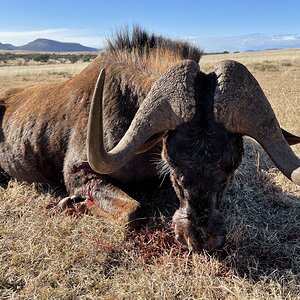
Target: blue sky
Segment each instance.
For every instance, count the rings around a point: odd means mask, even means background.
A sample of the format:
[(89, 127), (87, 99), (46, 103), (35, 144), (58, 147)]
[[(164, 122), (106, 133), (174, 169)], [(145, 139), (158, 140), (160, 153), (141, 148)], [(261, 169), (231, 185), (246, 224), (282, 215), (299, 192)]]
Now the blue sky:
[(138, 24), (152, 32), (156, 32), (172, 38), (186, 39), (208, 51), (242, 51), (250, 49), (260, 49), (296, 47), (300, 47), (300, 0), (272, 1), (268, 0), (212, 1), (180, 0), (152, 0), (144, 1), (140, 0), (70, 1), (15, 0), (13, 1), (1, 1), (0, 10), (0, 42), (18, 45), (25, 44), (37, 38), (47, 38), (70, 42), (78, 42), (88, 46), (99, 47), (103, 46), (105, 38), (115, 30), (125, 25)]

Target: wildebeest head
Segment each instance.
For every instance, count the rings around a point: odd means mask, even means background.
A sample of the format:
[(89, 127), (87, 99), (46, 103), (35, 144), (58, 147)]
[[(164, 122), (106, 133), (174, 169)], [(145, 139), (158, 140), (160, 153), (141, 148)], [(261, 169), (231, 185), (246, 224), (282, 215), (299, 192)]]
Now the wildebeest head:
[(117, 146), (108, 152), (104, 149), (101, 110), (101, 104), (104, 73), (99, 78), (99, 86), (95, 91), (90, 112), (87, 143), (89, 163), (95, 171), (104, 174), (112, 173), (125, 164), (137, 152), (147, 150), (153, 143), (154, 137), (164, 136), (162, 156), (169, 170), (175, 191), (180, 201), (180, 207), (173, 216), (176, 238), (183, 245), (195, 250), (202, 249), (212, 250), (223, 245), (226, 234), (222, 215), (218, 209), (226, 187), (234, 171), (240, 163), (243, 152), (242, 135), (248, 135), (260, 143), (280, 170), (284, 174), (296, 184), (300, 184), (300, 160), (292, 151), (283, 136), (280, 127), (272, 109), (258, 83), (244, 66), (234, 61), (224, 61), (217, 65), (214, 72), (208, 75), (201, 73), (197, 63), (186, 60), (175, 65), (157, 80), (136, 114), (128, 130)]

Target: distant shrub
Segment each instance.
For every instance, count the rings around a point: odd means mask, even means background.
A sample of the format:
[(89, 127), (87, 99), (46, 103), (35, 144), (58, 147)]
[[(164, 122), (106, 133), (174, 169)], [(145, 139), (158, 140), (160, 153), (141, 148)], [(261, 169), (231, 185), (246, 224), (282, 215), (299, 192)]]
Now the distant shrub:
[(8, 60), (12, 60), (16, 58), (17, 57), (13, 54), (9, 53), (0, 53), (0, 61), (4, 62), (5, 64)]
[(32, 61), (36, 61), (36, 62), (53, 64), (54, 63), (75, 63), (79, 61), (84, 62), (89, 62), (93, 60), (97, 55), (95, 54), (78, 54), (50, 53), (25, 53), (27, 54), (19, 53), (12, 53), (6, 52), (8, 53), (0, 53), (0, 62), (2, 65), (5, 64), (10, 61), (17, 61), (21, 59), (24, 63), (25, 64), (29, 64), (31, 60)]
[(69, 55), (68, 60), (72, 63), (74, 63), (78, 61), (79, 60), (79, 56), (77, 55)]
[(95, 59), (95, 55), (83, 55), (82, 57), (82, 61), (85, 62), (90, 62), (94, 57)]
[(43, 62), (45, 63), (46, 62), (50, 59), (50, 54), (39, 54), (33, 57), (33, 59), (34, 61)]

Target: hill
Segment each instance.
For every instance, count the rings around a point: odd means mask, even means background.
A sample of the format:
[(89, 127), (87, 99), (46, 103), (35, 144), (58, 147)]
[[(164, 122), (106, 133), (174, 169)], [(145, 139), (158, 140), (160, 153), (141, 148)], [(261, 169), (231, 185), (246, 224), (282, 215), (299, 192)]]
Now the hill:
[(62, 42), (46, 39), (38, 39), (34, 41), (22, 46), (17, 47), (9, 44), (4, 44), (0, 43), (0, 49), (3, 50), (19, 50), (37, 52), (93, 52), (98, 50), (95, 48), (87, 47), (82, 45), (78, 43), (70, 43)]
[(0, 43), (0, 50), (16, 50), (16, 47), (10, 44), (4, 44)]

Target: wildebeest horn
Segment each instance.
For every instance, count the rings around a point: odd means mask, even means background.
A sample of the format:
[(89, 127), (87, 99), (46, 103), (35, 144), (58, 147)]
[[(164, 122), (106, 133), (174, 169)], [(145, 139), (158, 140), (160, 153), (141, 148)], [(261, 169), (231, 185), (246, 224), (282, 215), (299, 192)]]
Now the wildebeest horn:
[(217, 77), (217, 85), (214, 96), (215, 114), (216, 120), (224, 125), (227, 130), (234, 133), (240, 133), (254, 138), (264, 148), (280, 171), (297, 184), (300, 185), (300, 160), (292, 151), (284, 137), (273, 110), (258, 83), (245, 66), (237, 62), (228, 60), (222, 62), (215, 67), (215, 73)]
[(191, 120), (195, 113), (195, 100), (194, 83), (199, 67), (196, 61), (186, 60), (178, 63), (171, 68), (157, 80), (138, 110), (129, 128), (122, 139), (114, 148), (107, 152), (103, 142), (102, 97), (105, 72), (102, 71), (97, 82), (91, 104), (88, 126), (87, 143), (87, 149), (88, 161), (90, 165), (96, 172), (104, 174), (110, 174), (121, 168), (140, 148), (145, 142), (155, 134), (169, 130), (174, 129), (182, 123)]

